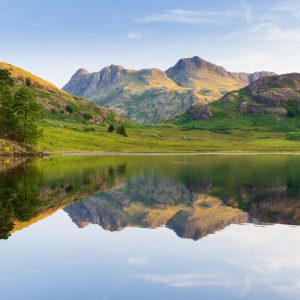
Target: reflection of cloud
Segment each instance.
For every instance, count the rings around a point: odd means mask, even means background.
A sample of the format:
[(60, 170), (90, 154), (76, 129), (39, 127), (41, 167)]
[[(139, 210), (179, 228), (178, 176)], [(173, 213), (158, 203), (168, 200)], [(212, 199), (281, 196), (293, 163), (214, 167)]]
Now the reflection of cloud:
[[(216, 259), (223, 261), (218, 266), (218, 270), (211, 268), (206, 269), (204, 264), (205, 271), (199, 271), (195, 273), (186, 273), (179, 269), (173, 273), (138, 273), (137, 278), (141, 280), (166, 286), (170, 288), (201, 288), (211, 287), (222, 288), (233, 291), (241, 297), (247, 295), (256, 293), (262, 286), (267, 291), (281, 295), (294, 297), (299, 294), (300, 288), (300, 260), (299, 249), (300, 241), (299, 228), (294, 228), (289, 226), (277, 225), (273, 226), (237, 225), (232, 226), (215, 237), (220, 245), (222, 253), (220, 257), (220, 249), (213, 251), (208, 257), (209, 263), (215, 264), (209, 260), (216, 261)], [(286, 241), (283, 243), (279, 241)]]
[(140, 266), (144, 264), (146, 260), (146, 257), (140, 257), (142, 258), (134, 257), (129, 257), (127, 260), (128, 264), (135, 266)]

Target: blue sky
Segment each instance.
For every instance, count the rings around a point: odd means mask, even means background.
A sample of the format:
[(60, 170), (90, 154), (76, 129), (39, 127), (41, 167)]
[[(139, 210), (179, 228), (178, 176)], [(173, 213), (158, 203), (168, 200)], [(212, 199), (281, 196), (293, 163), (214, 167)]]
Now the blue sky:
[(30, 71), (62, 87), (79, 67), (84, 67), (91, 71), (97, 71), (107, 65), (118, 64), (134, 69), (153, 67), (165, 69), (175, 64), (179, 58), (197, 55), (212, 62), (222, 65), (232, 71), (247, 71), (267, 70), (283, 73), (300, 71), (300, 0), (250, 0), (246, 1), (234, 0), (89, 0), (82, 1), (73, 0), (0, 0), (0, 60), (14, 64)]

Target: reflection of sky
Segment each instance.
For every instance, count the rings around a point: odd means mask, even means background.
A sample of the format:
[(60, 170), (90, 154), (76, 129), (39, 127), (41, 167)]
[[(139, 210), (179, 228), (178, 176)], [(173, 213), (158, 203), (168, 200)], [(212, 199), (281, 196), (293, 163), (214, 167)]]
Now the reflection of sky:
[(154, 230), (135, 228), (127, 228), (120, 232), (111, 233), (102, 229), (98, 226), (91, 225), (83, 229), (78, 229), (70, 220), (66, 213), (60, 211), (53, 216), (16, 233), (8, 241), (0, 241), (0, 287), (1, 299), (44, 299), (131, 299), (239, 299), (299, 299), (300, 293), (300, 228), (280, 225), (257, 227), (253, 225), (232, 225), (222, 231), (196, 242), (179, 238), (170, 230), (163, 228)]

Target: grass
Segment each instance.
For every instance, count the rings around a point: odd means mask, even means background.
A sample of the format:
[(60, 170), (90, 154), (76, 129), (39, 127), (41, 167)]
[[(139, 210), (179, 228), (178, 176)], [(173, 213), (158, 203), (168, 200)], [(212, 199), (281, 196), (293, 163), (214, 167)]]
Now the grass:
[(62, 118), (46, 119), (42, 123), (43, 135), (38, 144), (39, 149), (52, 153), (97, 151), (98, 152), (171, 152), (273, 152), (296, 152), (300, 151), (300, 141), (296, 126), (292, 124), (292, 120), (283, 126), (278, 126), (274, 123), (267, 125), (271, 121), (263, 117), (259, 122), (259, 118), (254, 121), (246, 117), (236, 121), (232, 120), (230, 124), (218, 119), (212, 122), (202, 121), (196, 121), (192, 123), (185, 123), (184, 125), (168, 124), (162, 124), (150, 126), (142, 125), (135, 125), (127, 126), (128, 137), (124, 137), (114, 133), (107, 133), (107, 127), (88, 123), (79, 123), (74, 120), (67, 120)]

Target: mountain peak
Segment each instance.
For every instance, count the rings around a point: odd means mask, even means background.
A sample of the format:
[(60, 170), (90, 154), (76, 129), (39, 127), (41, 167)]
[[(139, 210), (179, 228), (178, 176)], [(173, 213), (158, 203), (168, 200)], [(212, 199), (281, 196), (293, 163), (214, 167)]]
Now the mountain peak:
[(90, 73), (87, 69), (83, 68), (79, 68), (81, 69), (78, 69), (74, 75), (76, 74), (77, 75), (85, 75), (85, 76), (90, 74)]
[(167, 70), (167, 73), (170, 72), (168, 73), (172, 72), (173, 69), (176, 69), (177, 72), (181, 70), (192, 71), (196, 69), (209, 69), (213, 67), (216, 68), (216, 67), (224, 69), (221, 67), (219, 67), (211, 63), (210, 63), (203, 59), (198, 56), (195, 56), (191, 58), (183, 58), (178, 61), (175, 66)]
[(167, 75), (175, 81), (178, 85), (183, 86), (192, 86), (194, 80), (200, 80), (204, 77), (203, 72), (207, 71), (216, 74), (221, 77), (230, 76), (230, 73), (228, 72), (222, 67), (209, 62), (197, 56), (190, 58), (183, 58), (178, 61), (174, 66), (170, 68), (166, 71)]

